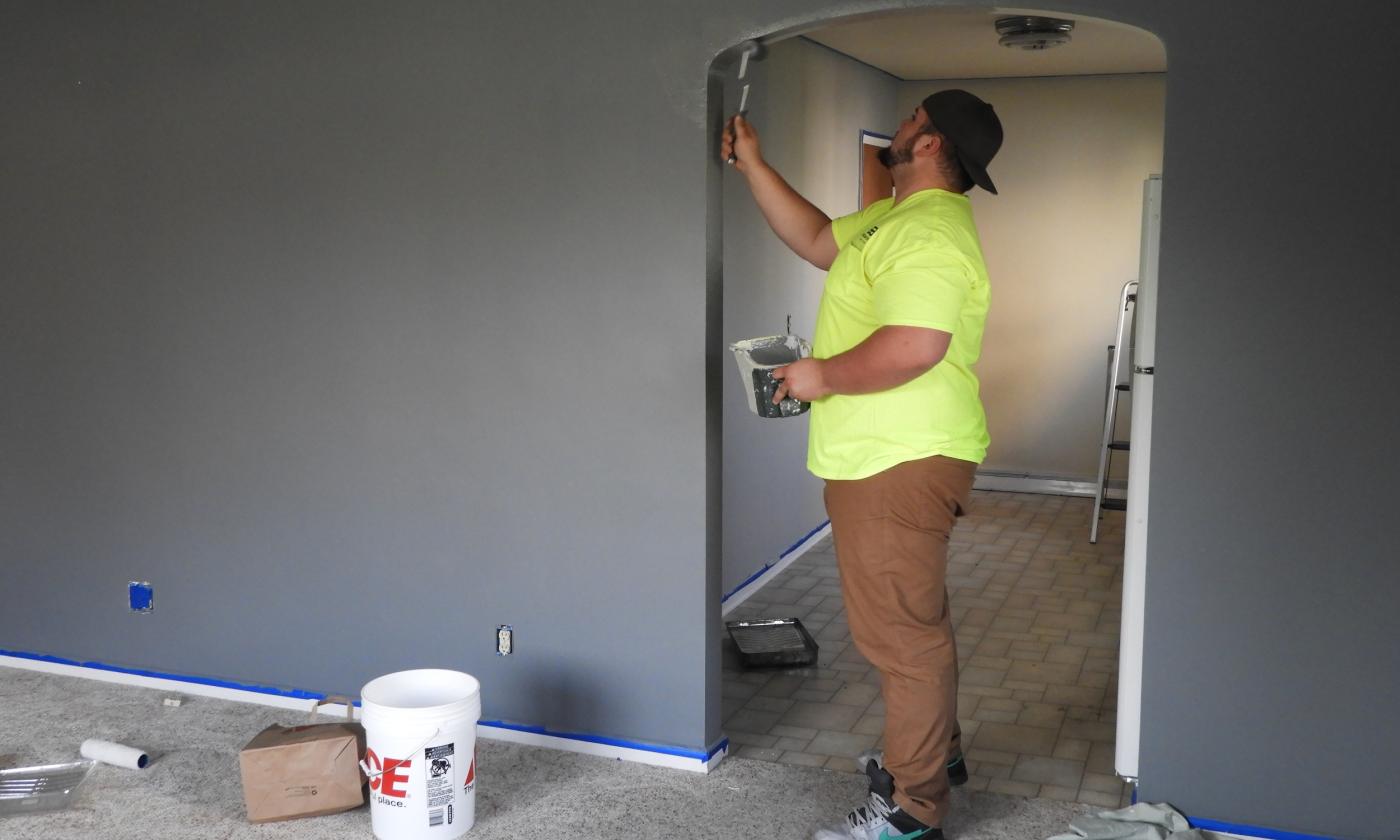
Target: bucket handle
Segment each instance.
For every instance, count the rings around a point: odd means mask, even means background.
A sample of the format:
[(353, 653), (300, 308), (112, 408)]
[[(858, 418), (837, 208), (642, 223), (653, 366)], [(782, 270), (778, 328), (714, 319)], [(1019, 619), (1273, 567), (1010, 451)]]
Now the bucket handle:
[(347, 721), (353, 721), (353, 701), (348, 697), (340, 695), (328, 695), (316, 701), (315, 701), (309, 713), (309, 719), (310, 723), (315, 723), (319, 706), (330, 704), (336, 702), (342, 703), (345, 707), (346, 717)]
[[(414, 748), (408, 751), (409, 755), (414, 755), (442, 732), (441, 728), (436, 728)], [(376, 772), (372, 772), (369, 767), (366, 760), (362, 760), (358, 763), (361, 769), (368, 779), (373, 779), (394, 767), (386, 767)]]

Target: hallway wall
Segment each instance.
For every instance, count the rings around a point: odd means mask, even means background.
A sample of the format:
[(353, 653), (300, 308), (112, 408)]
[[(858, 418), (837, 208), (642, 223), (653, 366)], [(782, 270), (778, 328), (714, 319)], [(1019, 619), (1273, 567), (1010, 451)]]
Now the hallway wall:
[[(1143, 184), (1148, 175), (1161, 172), (1166, 80), (1160, 73), (1113, 76), (920, 81), (900, 84), (899, 111), (910, 112), (928, 93), (953, 86), (967, 89), (995, 106), (1007, 138), (990, 169), (999, 195), (974, 188), (970, 194), (994, 288), (978, 372), (992, 440), (984, 470), (1093, 481), (1097, 473), (1104, 412), (1106, 347), (1114, 342), (1121, 285), (1138, 276)], [(1126, 459), (1119, 457), (1116, 475), (1126, 479)]]

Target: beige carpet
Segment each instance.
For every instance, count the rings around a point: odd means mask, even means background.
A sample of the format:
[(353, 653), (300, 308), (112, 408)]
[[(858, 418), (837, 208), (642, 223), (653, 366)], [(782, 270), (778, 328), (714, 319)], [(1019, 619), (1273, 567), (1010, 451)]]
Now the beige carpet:
[[(269, 723), (300, 723), (297, 713), (248, 704), (193, 697), (180, 707), (162, 706), (164, 692), (0, 667), (0, 768), (75, 760), (82, 740), (99, 738), (143, 747), (153, 756), (151, 766), (140, 772), (99, 765), (70, 810), (0, 819), (0, 836), (12, 840), (169, 840), (189, 838), (371, 838), (367, 808), (336, 815), (255, 826), (245, 821), (236, 754), (244, 743)], [(865, 778), (850, 773), (731, 758), (707, 775), (485, 740), (480, 742), (476, 827), (467, 836), (476, 840), (565, 837), (574, 840), (616, 840), (623, 838), (805, 839), (816, 826), (836, 821), (865, 795)], [(1094, 809), (1084, 805), (957, 790), (947, 834), (957, 840), (1033, 840), (1062, 832), (1074, 816)]]

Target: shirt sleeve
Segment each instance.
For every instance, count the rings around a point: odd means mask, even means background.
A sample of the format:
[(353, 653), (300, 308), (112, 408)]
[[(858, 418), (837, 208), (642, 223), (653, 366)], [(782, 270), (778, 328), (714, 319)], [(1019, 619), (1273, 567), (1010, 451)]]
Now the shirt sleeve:
[(867, 226), (866, 220), (873, 215), (882, 203), (877, 201), (872, 203), (862, 210), (832, 220), (832, 231), (838, 250), (844, 247), (855, 237), (866, 230)]
[(874, 313), (880, 326), (914, 326), (954, 333), (959, 321), (963, 304), (971, 290), (975, 276), (964, 257), (935, 230), (916, 228), (910, 230), (883, 230), (866, 246), (865, 257), (866, 274), (871, 284)]

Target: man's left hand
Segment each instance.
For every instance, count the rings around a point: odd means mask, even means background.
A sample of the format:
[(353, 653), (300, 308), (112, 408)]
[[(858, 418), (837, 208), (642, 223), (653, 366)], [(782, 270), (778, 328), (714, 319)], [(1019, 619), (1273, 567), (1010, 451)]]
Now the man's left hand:
[(806, 403), (831, 395), (832, 391), (827, 385), (823, 374), (823, 361), (815, 358), (804, 358), (786, 366), (773, 369), (772, 377), (780, 382), (773, 399), (774, 404), (780, 403), (784, 398), (792, 397)]

